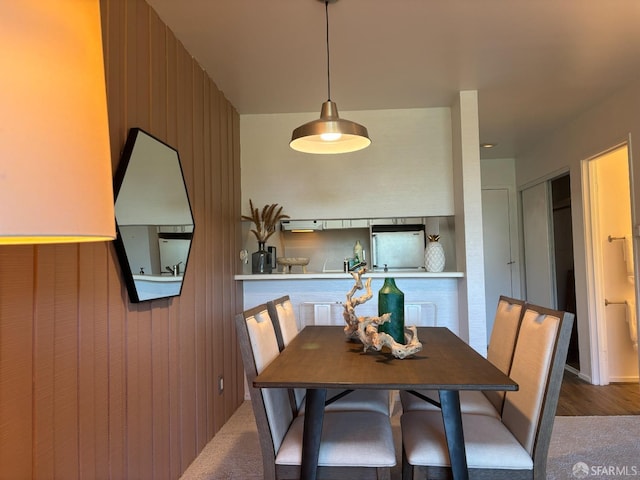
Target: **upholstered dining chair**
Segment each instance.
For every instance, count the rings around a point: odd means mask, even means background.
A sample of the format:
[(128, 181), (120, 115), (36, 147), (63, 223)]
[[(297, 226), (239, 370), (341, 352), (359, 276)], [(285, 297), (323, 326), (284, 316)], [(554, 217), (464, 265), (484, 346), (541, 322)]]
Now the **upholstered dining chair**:
[[(548, 449), (559, 395), (574, 316), (573, 314), (527, 304), (525, 309), (516, 343), (510, 376), (519, 386), (518, 391), (509, 391), (505, 395), (501, 418), (488, 415), (463, 413), (462, 419), (467, 460), (470, 478), (514, 480), (523, 479), (545, 480)], [(403, 480), (413, 479), (415, 469), (421, 478), (447, 478), (450, 473), (449, 460), (441, 415), (434, 411), (414, 411), (402, 414), (401, 423), (403, 446)]]
[[(302, 440), (304, 417), (294, 415), (289, 399), (288, 389), (270, 388), (261, 389), (253, 387), (254, 378), (280, 354), (274, 329), (265, 304), (237, 315), (235, 321), (253, 409), (257, 426), (263, 459), (264, 478), (270, 480), (299, 478), (302, 453)], [(387, 415), (377, 412), (335, 412), (325, 412), (320, 446), (318, 467), (320, 478), (369, 479), (390, 480), (390, 468), (396, 464), (395, 450), (390, 419)]]
[[(389, 390), (356, 390), (352, 391), (336, 389), (328, 389), (325, 411), (375, 411), (389, 415), (391, 406)], [(280, 352), (292, 339), (296, 337), (300, 330), (297, 321), (295, 311), (289, 296), (286, 295), (271, 301), (267, 302), (267, 308), (273, 324)], [(292, 398), (295, 410), (300, 413), (304, 413), (304, 389), (293, 389)]]
[[(501, 295), (499, 298), (494, 318), (494, 322), (488, 346), (487, 359), (503, 372), (508, 375), (510, 371), (517, 335), (525, 308), (525, 301)], [(499, 417), (501, 413), (504, 399), (504, 392), (494, 391), (460, 391), (461, 412), (466, 413), (477, 413)], [(403, 411), (422, 410), (438, 410), (438, 392), (422, 390), (417, 392), (401, 391), (400, 395)]]

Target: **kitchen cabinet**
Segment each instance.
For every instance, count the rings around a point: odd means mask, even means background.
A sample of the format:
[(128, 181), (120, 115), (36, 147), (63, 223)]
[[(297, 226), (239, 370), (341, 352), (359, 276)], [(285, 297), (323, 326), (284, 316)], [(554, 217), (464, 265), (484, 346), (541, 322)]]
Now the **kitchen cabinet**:
[(449, 217), (397, 217), (375, 218), (335, 219), (313, 220), (293, 219), (280, 222), (283, 225), (282, 230), (290, 230), (290, 227), (284, 226), (291, 224), (312, 222), (318, 224), (321, 228), (316, 229), (326, 230), (347, 229), (368, 228), (374, 225), (416, 225), (433, 223), (437, 224), (442, 219), (451, 218)]
[(323, 230), (347, 229), (358, 228), (369, 228), (369, 219), (330, 219), (328, 220), (322, 220)]
[[(370, 225), (419, 225), (425, 222), (425, 217), (394, 217), (392, 218), (385, 218), (371, 219), (369, 222)], [(433, 218), (439, 218), (437, 217), (430, 217)]]
[(351, 219), (349, 220), (343, 220), (344, 228), (368, 228), (371, 222), (367, 219)]
[[(342, 302), (301, 302), (299, 308), (299, 313), (297, 316), (299, 328), (309, 325), (334, 325), (343, 326), (345, 323), (343, 315), (344, 309)], [(424, 302), (414, 301), (412, 302), (405, 302), (404, 311), (405, 325), (426, 326), (438, 326), (436, 302)], [(357, 307), (359, 316), (377, 316), (377, 302), (372, 298), (369, 302)]]
[[(343, 325), (343, 302), (348, 291), (352, 288), (354, 281), (350, 274), (342, 273), (299, 274), (237, 275), (235, 279), (243, 282), (244, 308), (247, 309), (285, 295), (289, 295), (297, 316), (299, 327), (302, 328), (307, 325)], [(459, 282), (464, 276), (462, 272), (444, 272), (438, 273), (416, 272), (403, 272), (371, 273), (367, 272), (362, 280), (371, 277), (372, 299), (356, 308), (356, 315), (361, 316), (377, 316), (377, 294), (387, 276), (393, 277), (399, 288), (405, 293), (405, 325), (434, 325), (447, 327), (459, 334), (458, 295)], [(356, 292), (357, 297), (364, 294), (363, 290)]]
[(344, 220), (340, 219), (336, 219), (332, 220), (324, 220), (322, 221), (323, 229), (325, 230), (340, 229), (346, 228), (344, 226)]

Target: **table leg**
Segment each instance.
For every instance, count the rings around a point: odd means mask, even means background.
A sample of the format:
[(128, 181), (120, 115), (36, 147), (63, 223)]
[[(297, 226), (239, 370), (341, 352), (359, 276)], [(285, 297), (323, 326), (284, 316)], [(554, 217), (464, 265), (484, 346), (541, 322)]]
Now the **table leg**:
[(317, 468), (324, 414), (324, 409), (326, 397), (327, 389), (307, 389), (305, 401), (305, 411), (302, 454), (300, 474), (301, 472), (300, 480), (316, 480)]
[(446, 438), (453, 476), (454, 480), (469, 480), (468, 472), (461, 415), (459, 393), (457, 390), (440, 390), (439, 394)]

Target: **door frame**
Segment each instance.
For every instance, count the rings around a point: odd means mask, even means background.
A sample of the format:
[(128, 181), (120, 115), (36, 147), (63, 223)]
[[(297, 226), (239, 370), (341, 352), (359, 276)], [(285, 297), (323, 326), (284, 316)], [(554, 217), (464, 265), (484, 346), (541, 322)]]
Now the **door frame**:
[(584, 220), (585, 263), (586, 279), (589, 343), (589, 352), (591, 369), (590, 380), (593, 385), (605, 385), (609, 383), (608, 368), (608, 361), (606, 347), (607, 343), (606, 330), (598, 328), (598, 318), (604, 318), (604, 296), (602, 282), (604, 268), (602, 264), (602, 250), (597, 240), (601, 233), (598, 219), (596, 198), (597, 194), (597, 178), (593, 171), (595, 166), (594, 161), (610, 150), (586, 159), (581, 162), (583, 210)]
[[(629, 173), (632, 233), (634, 256), (634, 274), (638, 279), (638, 262), (636, 258), (637, 246), (637, 231), (635, 208), (633, 172), (630, 137), (623, 141), (599, 153), (581, 161), (583, 214), (587, 300), (588, 322), (589, 333), (591, 374), (591, 383), (595, 385), (606, 385), (610, 383), (608, 363), (607, 338), (606, 328), (602, 328), (599, 319), (605, 318), (605, 296), (602, 281), (604, 271), (602, 246), (598, 240), (602, 234), (598, 219), (597, 186), (597, 177), (594, 171), (595, 167), (595, 161), (615, 150), (626, 146)], [(639, 281), (635, 281), (635, 297), (639, 298), (638, 287)]]

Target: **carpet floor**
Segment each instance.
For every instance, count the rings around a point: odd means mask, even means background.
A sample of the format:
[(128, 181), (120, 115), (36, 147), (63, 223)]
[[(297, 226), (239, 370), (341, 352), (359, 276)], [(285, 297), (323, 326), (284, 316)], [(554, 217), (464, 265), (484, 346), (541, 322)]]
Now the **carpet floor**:
[(581, 478), (594, 479), (608, 479), (628, 477), (640, 477), (640, 416), (579, 416), (565, 417), (557, 416), (555, 420), (549, 451), (547, 466), (547, 480), (560, 480)]
[[(640, 477), (640, 416), (615, 416), (563, 417), (557, 416), (555, 422), (549, 452), (547, 471), (547, 480), (566, 480), (584, 478), (589, 480)], [(250, 401), (245, 401), (182, 475), (181, 480), (262, 480), (262, 463), (260, 447)], [(392, 422), (398, 455), (398, 464), (392, 471), (392, 480), (401, 479), (400, 457), (401, 443), (399, 422), (400, 412), (399, 402), (396, 402), (392, 417)]]

